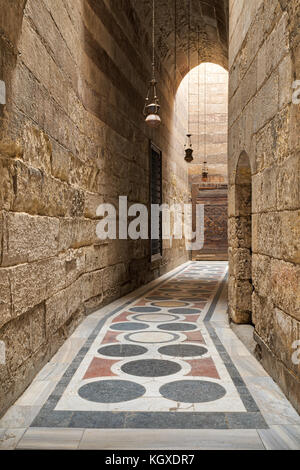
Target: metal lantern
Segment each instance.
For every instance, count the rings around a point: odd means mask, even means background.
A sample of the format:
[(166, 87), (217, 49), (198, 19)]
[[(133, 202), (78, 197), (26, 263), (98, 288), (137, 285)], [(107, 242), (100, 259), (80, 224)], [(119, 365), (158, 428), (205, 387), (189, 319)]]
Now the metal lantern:
[[(152, 128), (156, 128), (160, 126), (161, 122), (161, 119), (159, 115), (160, 107), (157, 95), (156, 88), (157, 83), (155, 79), (156, 78), (153, 78), (150, 83), (148, 93), (145, 104), (144, 111), (145, 121), (148, 126)], [(153, 92), (152, 95), (153, 95), (153, 99), (151, 103), (149, 103), (150, 101), (151, 92)]]
[(202, 180), (203, 182), (207, 182), (208, 180), (209, 173), (208, 171), (207, 162), (204, 162), (202, 172)]
[(153, 0), (153, 7), (152, 30), (152, 79), (149, 85), (147, 97), (145, 101), (144, 113), (145, 119), (146, 124), (151, 128), (155, 128), (159, 127), (161, 123), (161, 119), (159, 115), (160, 107), (158, 98), (157, 93), (157, 82), (155, 76), (155, 0)]
[(191, 163), (193, 160), (193, 153), (192, 142), (191, 138), (192, 136), (190, 132), (189, 133), (190, 127), (190, 82), (191, 60), (191, 49), (190, 45), (191, 27), (191, 0), (189, 0), (189, 7), (188, 28), (188, 69), (189, 73), (188, 78), (188, 127), (187, 140), (185, 146), (185, 158), (184, 158), (187, 163)]
[(187, 142), (185, 146), (185, 161), (189, 163), (191, 163), (193, 160), (193, 153), (192, 142), (191, 138), (192, 136), (191, 134), (187, 134)]
[(204, 132), (204, 159), (202, 171), (202, 181), (207, 183), (209, 174), (207, 159), (207, 71), (206, 62), (204, 65), (204, 97), (205, 95), (204, 104), (204, 123), (205, 127)]

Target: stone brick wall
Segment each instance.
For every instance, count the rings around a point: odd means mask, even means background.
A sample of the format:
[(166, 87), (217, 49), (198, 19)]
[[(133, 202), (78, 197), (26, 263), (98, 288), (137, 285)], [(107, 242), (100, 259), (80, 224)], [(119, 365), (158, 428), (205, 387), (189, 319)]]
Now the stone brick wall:
[(15, 400), (85, 315), (187, 260), (184, 243), (180, 241), (165, 246), (163, 260), (150, 264), (150, 246), (148, 241), (100, 241), (96, 236), (96, 207), (103, 202), (117, 204), (119, 195), (127, 195), (130, 203), (149, 203), (149, 138), (162, 149), (163, 155), (163, 189), (165, 202), (187, 201), (188, 177), (182, 153), (183, 141), (173, 117), (174, 88), (168, 71), (159, 63), (159, 87), (163, 124), (159, 131), (151, 132), (145, 126), (142, 114), (148, 81), (151, 76), (151, 40), (129, 1), (89, 0), (0, 0), (0, 77), (7, 85), (7, 104), (1, 107), (0, 140), (0, 339), (6, 346), (6, 365), (0, 365), (0, 415)]
[(280, 385), (293, 404), (300, 410), (300, 366), (292, 361), (294, 341), (300, 339), (300, 172), (299, 146), (300, 106), (292, 103), (292, 82), (300, 77), (300, 3), (296, 0), (230, 0), (230, 50), (229, 65), (230, 69), (229, 112), (229, 217), (230, 267), (229, 302), (231, 319), (239, 323), (251, 321), (255, 324), (255, 334), (261, 359), (267, 370)]
[[(222, 67), (216, 64), (210, 63), (202, 63), (199, 67), (195, 67), (183, 80), (180, 88), (187, 82), (189, 82), (190, 92), (190, 130), (192, 135), (194, 154), (194, 161), (188, 166), (190, 184), (202, 182), (201, 176), (203, 162), (206, 158), (209, 166), (209, 183), (227, 183), (228, 179), (228, 165), (227, 161), (228, 139), (228, 72)], [(205, 136), (206, 138), (206, 156), (205, 153)], [(199, 96), (199, 113), (198, 110), (198, 94)], [(198, 88), (198, 81), (200, 85)]]

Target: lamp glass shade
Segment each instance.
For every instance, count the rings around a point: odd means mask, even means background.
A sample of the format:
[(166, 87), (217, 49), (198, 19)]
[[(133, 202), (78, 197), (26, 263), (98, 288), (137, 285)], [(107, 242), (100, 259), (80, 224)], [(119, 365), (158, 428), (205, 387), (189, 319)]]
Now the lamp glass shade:
[(161, 119), (159, 115), (157, 114), (151, 114), (146, 117), (145, 121), (148, 126), (152, 128), (156, 128), (160, 126), (161, 122)]

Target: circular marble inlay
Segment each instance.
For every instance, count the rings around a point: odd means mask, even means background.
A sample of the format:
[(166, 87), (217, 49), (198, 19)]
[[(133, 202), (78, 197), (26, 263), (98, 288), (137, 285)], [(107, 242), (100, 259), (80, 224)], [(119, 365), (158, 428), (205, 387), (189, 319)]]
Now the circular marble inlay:
[(174, 344), (176, 345), (164, 346), (162, 347), (157, 351), (161, 354), (173, 357), (197, 357), (205, 355), (207, 353), (207, 349), (202, 346), (193, 345), (185, 344)]
[(139, 343), (146, 343), (150, 344), (163, 343), (167, 343), (179, 339), (179, 336), (175, 334), (171, 333), (162, 332), (154, 331), (146, 331), (148, 332), (143, 332), (133, 333), (126, 335), (125, 339), (132, 342)]
[(175, 301), (169, 300), (171, 301), (163, 301), (155, 302), (151, 305), (158, 307), (165, 308), (179, 307), (183, 307), (189, 304), (184, 302)]
[(170, 375), (178, 373), (181, 369), (181, 367), (178, 363), (170, 361), (164, 360), (149, 359), (147, 360), (140, 360), (129, 362), (125, 364), (120, 369), (127, 374), (140, 377), (161, 377)]
[(118, 403), (126, 401), (130, 401), (138, 398), (144, 395), (146, 391), (144, 387), (139, 384), (133, 382), (120, 380), (106, 380), (102, 381), (92, 382), (81, 387), (78, 392), (79, 396), (84, 399), (90, 401), (98, 403)]
[(146, 348), (141, 346), (126, 344), (118, 344), (114, 345), (111, 345), (105, 346), (99, 349), (98, 353), (104, 356), (113, 357), (128, 357), (139, 356), (144, 354), (149, 350)]
[(144, 330), (150, 327), (148, 325), (141, 323), (127, 322), (123, 322), (125, 323), (117, 323), (110, 326), (110, 329), (116, 331), (129, 331)]
[(179, 319), (179, 317), (174, 315), (164, 314), (140, 314), (142, 315), (137, 315), (133, 317), (135, 320), (149, 322), (159, 323), (161, 322), (174, 321)]
[(173, 314), (190, 315), (200, 314), (202, 310), (190, 308), (176, 308), (174, 309), (168, 309), (169, 313)]
[(214, 401), (218, 400), (222, 398), (226, 395), (226, 389), (217, 383), (198, 380), (184, 380), (165, 384), (160, 388), (160, 392), (163, 397), (177, 402), (186, 403), (205, 403)]
[(209, 299), (205, 298), (191, 297), (180, 297), (179, 301), (180, 300), (189, 302), (193, 303), (191, 302), (205, 302)]
[(134, 307), (129, 309), (131, 310), (129, 311), (136, 313), (151, 313), (160, 312), (161, 310), (160, 308), (154, 307)]
[(197, 325), (195, 325), (187, 323), (170, 323), (172, 324), (167, 324), (159, 325), (158, 328), (162, 330), (171, 331), (190, 331), (195, 330), (197, 329)]

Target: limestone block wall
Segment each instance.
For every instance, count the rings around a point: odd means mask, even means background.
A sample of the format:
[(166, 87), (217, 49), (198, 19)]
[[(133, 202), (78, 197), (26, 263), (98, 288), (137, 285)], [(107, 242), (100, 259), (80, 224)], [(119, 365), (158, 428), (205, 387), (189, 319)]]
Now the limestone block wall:
[(229, 304), (231, 318), (238, 323), (252, 321), (255, 326), (255, 334), (261, 359), (267, 370), (280, 385), (293, 404), (300, 410), (300, 365), (292, 358), (295, 351), (295, 341), (300, 339), (300, 161), (299, 156), (300, 106), (292, 103), (293, 82), (300, 78), (300, 3), (296, 0), (230, 0), (230, 55), (229, 59), (230, 75), (229, 100), (229, 228), (230, 262)]
[(96, 208), (101, 202), (117, 204), (119, 195), (128, 196), (129, 203), (149, 203), (149, 138), (162, 149), (163, 155), (163, 189), (165, 202), (187, 201), (188, 177), (182, 154), (183, 140), (173, 117), (174, 90), (168, 71), (159, 63), (159, 87), (163, 124), (159, 131), (151, 132), (145, 127), (142, 111), (151, 73), (151, 39), (129, 1), (87, 0), (0, 0), (0, 79), (5, 81), (7, 88), (7, 104), (0, 107), (0, 337), (6, 347), (6, 363), (0, 365), (0, 415), (16, 399), (85, 315), (187, 260), (184, 243), (180, 240), (165, 247), (163, 260), (150, 264), (150, 241), (100, 241), (96, 235)]
[[(189, 96), (190, 102), (190, 128), (192, 135), (194, 154), (194, 161), (188, 166), (190, 184), (202, 182), (201, 175), (203, 162), (206, 158), (209, 166), (209, 181), (212, 183), (227, 183), (228, 175), (227, 153), (228, 147), (228, 72), (222, 67), (213, 63), (202, 63), (199, 67), (195, 67), (184, 79), (181, 85), (182, 87), (184, 82), (188, 82), (190, 90)], [(199, 97), (199, 107), (198, 104), (198, 95)], [(205, 136), (206, 138), (206, 148), (205, 145)]]

